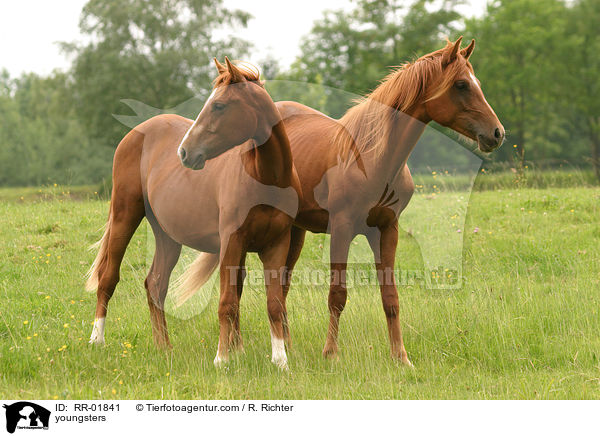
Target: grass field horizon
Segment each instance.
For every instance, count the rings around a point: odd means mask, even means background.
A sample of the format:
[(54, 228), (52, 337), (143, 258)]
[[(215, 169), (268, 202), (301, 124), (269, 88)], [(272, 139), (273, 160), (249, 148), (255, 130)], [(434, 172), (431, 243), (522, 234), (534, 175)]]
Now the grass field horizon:
[[(245, 352), (235, 356), (225, 370), (212, 366), (218, 338), (217, 291), (210, 293), (205, 310), (189, 318), (167, 317), (173, 349), (166, 352), (154, 348), (143, 280), (148, 272), (148, 230), (145, 221), (135, 235), (122, 265), (120, 282), (108, 309), (105, 347), (88, 345), (97, 296), (83, 291), (84, 275), (95, 255), (87, 248), (101, 236), (109, 205), (93, 188), (57, 187), (0, 189), (0, 396), (9, 399), (134, 399), (138, 398), (205, 399), (600, 399), (600, 318), (598, 312), (600, 229), (598, 225), (600, 190), (599, 186), (532, 188), (526, 182), (514, 183), (508, 176), (499, 189), (472, 191), (463, 230), (462, 270), (464, 281), (460, 290), (428, 289), (420, 283), (399, 287), (401, 323), (406, 347), (415, 369), (406, 369), (390, 359), (385, 319), (377, 286), (356, 286), (349, 289), (349, 300), (341, 320), (339, 361), (324, 360), (321, 356), (328, 321), (327, 286), (293, 283), (288, 302), (293, 346), (288, 355), (290, 372), (281, 372), (270, 363), (270, 341), (263, 285), (246, 284), (241, 304), (242, 328)], [(328, 270), (323, 261), (323, 236), (309, 234), (298, 268)], [(402, 234), (398, 249), (398, 268), (417, 269), (423, 267), (419, 249), (412, 237)], [(454, 193), (441, 191), (431, 202), (442, 202)], [(260, 267), (253, 254), (248, 265), (252, 270)]]

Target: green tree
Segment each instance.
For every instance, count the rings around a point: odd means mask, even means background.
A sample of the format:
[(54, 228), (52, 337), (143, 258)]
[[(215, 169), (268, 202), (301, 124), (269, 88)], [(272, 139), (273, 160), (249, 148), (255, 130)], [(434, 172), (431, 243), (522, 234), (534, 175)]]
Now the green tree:
[(567, 118), (576, 130), (573, 135), (581, 132), (591, 152), (591, 160), (597, 177), (600, 181), (600, 55), (600, 35), (598, 28), (600, 21), (600, 3), (596, 0), (579, 0), (573, 4), (570, 12), (566, 38), (566, 42), (561, 65), (565, 73), (561, 79), (561, 87), (562, 99), (568, 109)]
[[(339, 11), (327, 12), (323, 18), (315, 24), (311, 32), (303, 41), (300, 55), (286, 75), (286, 79), (316, 83), (320, 79), (324, 85), (361, 95), (373, 89), (388, 72), (391, 67), (438, 48), (444, 37), (455, 34), (460, 25), (460, 16), (456, 9), (461, 2), (454, 0), (445, 0), (441, 2), (418, 0), (409, 4), (400, 0), (359, 0), (355, 9), (349, 12)], [(329, 115), (339, 116), (344, 112), (350, 102), (331, 98), (326, 104)]]
[(220, 0), (90, 0), (83, 9), (80, 22), (81, 33), (86, 36), (87, 43), (81, 44), (64, 44), (64, 49), (75, 56), (72, 73), (74, 79), (73, 88), (76, 98), (77, 113), (95, 143), (115, 147), (127, 130), (113, 118), (112, 114), (122, 113), (125, 109), (120, 103), (120, 99), (133, 99), (161, 109), (172, 107), (196, 95), (204, 97), (214, 75), (214, 67), (211, 62), (213, 56), (222, 56), (238, 57), (246, 51), (248, 46), (246, 42), (232, 36), (227, 36), (226, 41), (215, 38), (215, 30), (225, 27), (245, 26), (249, 16), (246, 12), (226, 10)]
[(569, 125), (560, 114), (561, 100), (557, 91), (564, 85), (557, 80), (563, 69), (560, 55), (565, 35), (567, 8), (561, 0), (497, 0), (490, 3), (484, 16), (467, 22), (466, 34), (477, 39), (477, 53), (472, 62), (487, 98), (492, 104), (508, 133), (508, 144), (497, 152), (501, 158), (510, 159), (514, 146), (521, 161), (526, 157), (534, 160), (558, 158), (565, 155), (563, 145), (569, 141)]
[(85, 133), (76, 116), (68, 77), (65, 73), (55, 72), (47, 77), (41, 77), (35, 74), (25, 74), (16, 79), (11, 79), (4, 75), (0, 82), (0, 181), (0, 185), (25, 185), (51, 183), (87, 183), (100, 180), (110, 168), (110, 155), (93, 149)]

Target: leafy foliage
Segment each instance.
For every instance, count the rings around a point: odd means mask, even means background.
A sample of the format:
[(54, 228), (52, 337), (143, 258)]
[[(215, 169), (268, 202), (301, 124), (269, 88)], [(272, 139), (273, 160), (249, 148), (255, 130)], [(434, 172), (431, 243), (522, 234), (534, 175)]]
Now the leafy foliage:
[[(489, 167), (592, 165), (600, 179), (600, 33), (596, 30), (600, 17), (600, 3), (596, 0), (492, 0), (481, 17), (464, 18), (469, 6), (460, 0), (356, 0), (353, 11), (327, 11), (303, 40), (299, 58), (284, 72), (274, 58), (267, 59), (263, 69), (270, 80), (266, 86), (275, 99), (292, 99), (306, 104), (337, 118), (343, 114), (356, 96), (372, 91), (391, 68), (440, 47), (445, 37), (455, 38), (460, 35), (477, 40), (477, 47), (471, 60), (487, 98), (508, 131), (507, 142), (485, 166)], [(128, 128), (111, 116), (131, 114), (121, 100), (142, 102), (147, 109), (182, 110), (182, 103), (196, 97), (185, 108), (200, 107), (214, 75), (210, 60), (214, 55), (244, 58), (249, 44), (235, 37), (235, 28), (246, 25), (249, 13), (224, 9), (221, 0), (89, 0), (82, 12), (80, 26), (84, 43), (63, 43), (64, 50), (74, 59), (68, 72), (54, 72), (45, 78), (29, 73), (15, 79), (0, 71), (0, 185), (29, 185), (45, 183), (94, 183), (110, 175), (111, 155)], [(414, 152), (421, 162), (429, 162), (425, 152), (417, 147)], [(436, 156), (444, 160), (451, 161), (451, 156)]]
[(115, 147), (127, 130), (112, 118), (111, 114), (120, 113), (124, 108), (120, 103), (120, 99), (133, 99), (161, 109), (172, 107), (199, 94), (202, 98), (213, 76), (212, 57), (218, 53), (240, 54), (246, 50), (247, 44), (236, 38), (228, 38), (227, 42), (216, 39), (212, 34), (223, 25), (230, 26), (245, 25), (250, 15), (240, 11), (229, 11), (223, 8), (220, 0), (129, 0), (116, 2), (112, 0), (90, 0), (83, 9), (80, 26), (82, 33), (90, 37), (90, 41), (84, 45), (65, 44), (64, 49), (75, 55), (73, 70), (73, 90), (77, 97), (77, 105), (79, 116), (93, 138), (111, 147)]

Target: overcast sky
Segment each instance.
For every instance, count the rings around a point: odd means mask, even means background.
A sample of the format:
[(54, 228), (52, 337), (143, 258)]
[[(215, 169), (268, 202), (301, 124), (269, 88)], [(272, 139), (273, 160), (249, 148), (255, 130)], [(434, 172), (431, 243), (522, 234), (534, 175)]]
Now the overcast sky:
[[(0, 68), (6, 68), (13, 76), (28, 71), (44, 74), (51, 72), (55, 68), (67, 69), (70, 61), (59, 51), (56, 41), (72, 41), (80, 38), (78, 27), (80, 11), (87, 0), (28, 0), (10, 1), (2, 0), (0, 23)], [(240, 31), (239, 36), (249, 40), (256, 47), (248, 60), (257, 64), (269, 54), (280, 61), (281, 66), (287, 67), (299, 53), (299, 45), (301, 38), (309, 32), (314, 21), (320, 18), (326, 9), (343, 9), (350, 10), (353, 6), (350, 0), (305, 0), (299, 1), (249, 0), (224, 0), (226, 7), (246, 10), (256, 17), (249, 22), (248, 28)], [(467, 15), (478, 14), (483, 11), (487, 0), (471, 0), (464, 10)]]

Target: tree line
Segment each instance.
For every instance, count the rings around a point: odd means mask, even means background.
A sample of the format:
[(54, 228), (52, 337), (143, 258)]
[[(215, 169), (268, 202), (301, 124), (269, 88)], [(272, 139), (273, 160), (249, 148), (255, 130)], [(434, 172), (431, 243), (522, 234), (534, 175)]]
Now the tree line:
[[(593, 167), (600, 179), (600, 34), (596, 28), (600, 20), (600, 0), (491, 0), (482, 16), (468, 18), (468, 5), (458, 0), (417, 0), (410, 3), (400, 0), (358, 0), (351, 11), (327, 11), (303, 39), (300, 55), (290, 68), (282, 69), (274, 58), (258, 60), (272, 95), (303, 102), (337, 118), (352, 104), (349, 96), (362, 95), (372, 90), (393, 67), (441, 47), (444, 37), (476, 38), (476, 50), (471, 60), (485, 94), (507, 130), (507, 144), (496, 152), (488, 165), (567, 165)], [(231, 58), (248, 59), (249, 44), (235, 36), (236, 30), (246, 25), (251, 16), (247, 12), (226, 9), (220, 0), (90, 0), (83, 8), (79, 24), (85, 43), (62, 43), (63, 50), (74, 60), (70, 69), (45, 76), (29, 73), (11, 78), (5, 70), (0, 73), (0, 185), (35, 185), (54, 182), (73, 184), (95, 183), (109, 176), (114, 149), (129, 128), (111, 115), (131, 113), (121, 99), (136, 100), (152, 107), (191, 117), (201, 106), (214, 75), (211, 57), (227, 53)], [(288, 86), (291, 82), (316, 84), (311, 86)]]

